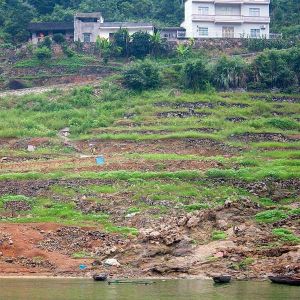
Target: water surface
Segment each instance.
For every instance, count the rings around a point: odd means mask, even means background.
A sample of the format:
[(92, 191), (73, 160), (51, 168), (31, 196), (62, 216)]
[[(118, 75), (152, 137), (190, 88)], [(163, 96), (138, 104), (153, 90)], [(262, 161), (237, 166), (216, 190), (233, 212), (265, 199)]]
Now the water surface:
[(128, 284), (110, 285), (93, 281), (88, 279), (0, 279), (0, 299), (5, 300), (95, 300), (99, 299), (104, 300), (190, 300), (216, 300), (220, 299), (231, 300), (300, 300), (300, 287), (278, 285), (267, 282), (233, 282), (228, 285), (214, 285), (210, 280), (170, 280), (164, 281), (158, 280), (154, 285), (140, 285)]

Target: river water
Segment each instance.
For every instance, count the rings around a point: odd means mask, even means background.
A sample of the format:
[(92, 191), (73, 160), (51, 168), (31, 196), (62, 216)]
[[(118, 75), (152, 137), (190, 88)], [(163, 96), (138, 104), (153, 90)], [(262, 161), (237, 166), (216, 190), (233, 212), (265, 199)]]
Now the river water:
[(0, 279), (0, 300), (95, 300), (99, 299), (104, 300), (192, 300), (247, 300), (300, 300), (300, 287), (278, 285), (267, 282), (233, 282), (227, 285), (215, 285), (209, 280), (157, 280), (153, 285), (121, 284), (114, 284), (110, 285), (86, 279)]

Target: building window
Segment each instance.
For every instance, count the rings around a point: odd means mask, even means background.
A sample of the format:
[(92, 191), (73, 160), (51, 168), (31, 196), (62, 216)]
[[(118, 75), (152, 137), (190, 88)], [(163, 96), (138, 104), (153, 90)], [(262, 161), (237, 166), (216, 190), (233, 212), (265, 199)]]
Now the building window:
[(208, 36), (208, 28), (204, 27), (198, 27), (199, 36)]
[(249, 15), (252, 16), (256, 17), (260, 16), (260, 8), (250, 8), (249, 11)]
[(89, 33), (83, 33), (83, 41), (86, 43), (90, 43), (91, 41), (91, 34)]
[(229, 26), (231, 27), (229, 27), (225, 26), (222, 29), (222, 37), (225, 38), (234, 38), (235, 36), (235, 32), (234, 27)]
[(198, 9), (198, 13), (201, 15), (208, 15), (209, 13), (209, 7), (203, 7), (199, 6)]
[(251, 29), (250, 33), (250, 37), (253, 38), (259, 38), (260, 36), (260, 29)]

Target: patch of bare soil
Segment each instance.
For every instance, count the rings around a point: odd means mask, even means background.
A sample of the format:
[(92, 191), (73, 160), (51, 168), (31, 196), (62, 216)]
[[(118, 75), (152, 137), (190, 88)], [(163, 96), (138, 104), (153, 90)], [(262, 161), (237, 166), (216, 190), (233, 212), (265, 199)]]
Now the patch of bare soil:
[(210, 161), (197, 161), (187, 160), (183, 161), (177, 160), (168, 160), (163, 162), (147, 160), (126, 160), (123, 158), (111, 158), (107, 157), (105, 165), (102, 166), (96, 165), (96, 161), (95, 157), (90, 157), (86, 158), (68, 159), (61, 160), (57, 159), (53, 159), (45, 161), (32, 161), (12, 163), (0, 163), (0, 172), (23, 172), (36, 171), (48, 173), (57, 170), (78, 172), (87, 171), (110, 171), (119, 170), (142, 171), (159, 171), (164, 170), (168, 171), (189, 170), (206, 170), (211, 168), (222, 167), (221, 163)]
[(205, 156), (225, 155), (225, 156), (239, 152), (239, 149), (227, 145), (221, 142), (209, 139), (199, 139), (186, 138), (182, 139), (172, 139), (150, 140), (141, 141), (121, 140), (97, 140), (81, 141), (77, 142), (77, 146), (83, 151), (87, 152), (91, 144), (95, 148), (97, 152), (102, 154), (129, 153), (164, 153), (187, 154), (193, 154)]
[(218, 106), (230, 107), (234, 107), (245, 108), (249, 106), (249, 105), (242, 103), (235, 103), (219, 102), (213, 103), (215, 102), (182, 102), (178, 103), (166, 102), (158, 102), (154, 104), (158, 107), (163, 107), (182, 108), (194, 109), (201, 108), (214, 108)]
[(189, 111), (171, 111), (156, 113), (157, 117), (162, 118), (182, 118), (199, 117), (205, 117), (211, 114), (209, 113), (197, 112), (193, 110), (190, 109)]
[(296, 141), (297, 139), (278, 133), (244, 133), (240, 134), (235, 134), (230, 137), (232, 139), (242, 141), (246, 143), (249, 142), (264, 142), (268, 141), (279, 142), (285, 142)]

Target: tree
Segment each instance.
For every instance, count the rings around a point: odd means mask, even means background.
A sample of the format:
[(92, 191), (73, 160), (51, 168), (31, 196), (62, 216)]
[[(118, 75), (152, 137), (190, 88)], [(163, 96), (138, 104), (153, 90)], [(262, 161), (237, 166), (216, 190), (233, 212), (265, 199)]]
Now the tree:
[(184, 84), (186, 88), (190, 89), (194, 91), (198, 91), (205, 90), (210, 79), (210, 74), (207, 65), (206, 61), (202, 58), (194, 61), (190, 61), (185, 64), (183, 71)]
[(150, 55), (151, 45), (151, 36), (149, 33), (140, 31), (135, 33), (131, 36), (130, 50), (130, 54), (140, 59), (146, 57), (149, 53)]
[(128, 30), (123, 28), (121, 28), (114, 34), (113, 39), (113, 46), (116, 51), (119, 55), (127, 57), (129, 56), (129, 52), (130, 36)]
[(124, 85), (131, 89), (138, 91), (141, 91), (158, 87), (160, 84), (160, 79), (161, 81), (159, 70), (156, 64), (155, 64), (150, 61), (146, 60), (144, 61), (138, 62), (128, 67), (123, 73), (123, 81)]
[(107, 63), (111, 54), (112, 47), (112, 43), (108, 40), (110, 39), (102, 38), (101, 38), (98, 36), (96, 40), (96, 48), (101, 54), (105, 63)]
[(54, 34), (52, 39), (54, 39), (52, 40), (58, 44), (61, 44), (65, 43), (66, 40), (65, 39), (64, 35), (60, 33), (56, 33), (57, 34)]
[(159, 32), (155, 32), (150, 38), (151, 42), (151, 47), (152, 55), (154, 56), (158, 56), (160, 53), (162, 45), (162, 40), (161, 36)]
[(7, 0), (0, 3), (0, 10), (3, 17), (3, 21), (2, 19), (4, 30), (11, 41), (15, 43), (27, 41), (29, 37), (29, 33), (27, 29), (29, 22), (36, 16), (36, 11), (34, 7), (25, 2), (21, 0)]

